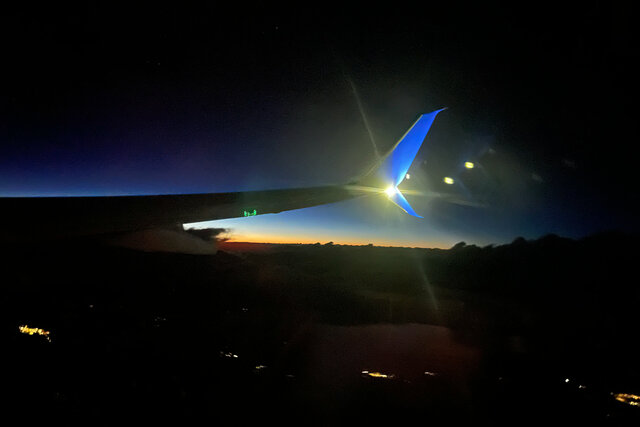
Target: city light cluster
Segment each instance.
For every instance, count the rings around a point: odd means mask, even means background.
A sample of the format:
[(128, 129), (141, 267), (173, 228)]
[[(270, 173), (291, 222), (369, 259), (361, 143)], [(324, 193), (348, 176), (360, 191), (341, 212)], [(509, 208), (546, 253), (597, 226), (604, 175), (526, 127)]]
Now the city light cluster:
[(239, 356), (236, 354), (230, 352), (226, 352), (220, 351), (220, 355), (221, 357), (232, 358), (236, 358), (236, 360)]
[(617, 401), (628, 404), (634, 406), (640, 406), (640, 396), (632, 394), (624, 393), (615, 393), (617, 394), (613, 394), (613, 396)]
[(30, 327), (27, 325), (22, 325), (18, 327), (20, 332), (24, 334), (33, 335), (37, 335), (44, 336), (47, 340), (47, 341), (51, 342), (50, 336), (50, 332), (42, 329), (40, 328), (34, 328)]
[(361, 373), (366, 376), (368, 376), (374, 378), (391, 379), (395, 378), (395, 374), (385, 374), (378, 372), (372, 372), (365, 370), (364, 369)]

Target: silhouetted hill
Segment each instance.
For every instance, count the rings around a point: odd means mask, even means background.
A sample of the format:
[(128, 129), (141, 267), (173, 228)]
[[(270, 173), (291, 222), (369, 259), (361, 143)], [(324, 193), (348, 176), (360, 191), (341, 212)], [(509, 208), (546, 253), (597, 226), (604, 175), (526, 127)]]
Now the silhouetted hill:
[(338, 245), (308, 245), (243, 243), (229, 244), (223, 249), (243, 254), (253, 262), (284, 266), (328, 284), (339, 282), (350, 288), (357, 287), (403, 293), (420, 292), (424, 282), (452, 289), (476, 290), (516, 295), (544, 288), (553, 288), (557, 291), (591, 288), (606, 280), (610, 289), (622, 289), (628, 286), (633, 263), (637, 253), (635, 236), (617, 233), (604, 233), (577, 240), (548, 235), (532, 241), (518, 237), (510, 244), (481, 247), (460, 242), (448, 250)]
[(536, 240), (527, 241), (522, 238), (515, 239), (511, 244), (481, 248), (473, 245), (456, 245), (451, 250), (428, 255), (425, 260), (434, 275), (433, 281), (446, 286), (460, 288), (498, 291), (510, 294), (517, 294), (535, 289), (576, 290), (598, 286), (603, 281), (607, 281), (610, 289), (626, 288), (629, 283), (631, 268), (637, 253), (635, 237), (621, 234), (602, 234), (579, 240), (575, 240), (549, 235)]

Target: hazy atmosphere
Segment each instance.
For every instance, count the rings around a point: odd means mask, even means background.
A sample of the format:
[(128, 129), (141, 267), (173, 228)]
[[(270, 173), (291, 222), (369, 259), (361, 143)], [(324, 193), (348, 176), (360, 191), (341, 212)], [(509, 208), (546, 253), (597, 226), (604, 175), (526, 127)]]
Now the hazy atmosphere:
[(279, 214), (217, 222), (206, 226), (230, 228), (230, 238), (241, 241), (369, 243), (401, 246), (448, 247), (461, 240), (481, 244), (509, 242), (518, 236), (536, 238), (551, 233), (577, 238), (602, 230), (635, 230), (636, 175), (632, 155), (633, 92), (638, 89), (633, 64), (638, 55), (630, 15), (625, 7), (588, 2), (575, 7), (539, 4), (529, 8), (482, 5), (458, 7), (428, 6), (416, 16), (281, 10), (265, 5), (248, 14), (215, 6), (180, 8), (158, 5), (119, 10), (104, 2), (74, 8), (55, 5), (26, 10), (17, 6), (5, 11), (1, 27), (3, 58), (0, 110), (0, 196), (163, 194), (255, 190), (344, 183), (361, 174), (399, 139), (420, 114), (447, 107), (436, 120), (401, 187), (418, 191), (423, 195), (407, 197), (424, 220), (408, 217), (381, 196)]

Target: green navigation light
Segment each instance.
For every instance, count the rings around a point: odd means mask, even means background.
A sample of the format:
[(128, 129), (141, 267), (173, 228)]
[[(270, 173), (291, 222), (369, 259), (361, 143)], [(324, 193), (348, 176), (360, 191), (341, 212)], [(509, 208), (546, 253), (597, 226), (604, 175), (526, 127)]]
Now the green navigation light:
[(257, 214), (257, 210), (253, 209), (255, 210), (249, 211), (245, 210), (244, 213), (244, 217), (256, 216)]

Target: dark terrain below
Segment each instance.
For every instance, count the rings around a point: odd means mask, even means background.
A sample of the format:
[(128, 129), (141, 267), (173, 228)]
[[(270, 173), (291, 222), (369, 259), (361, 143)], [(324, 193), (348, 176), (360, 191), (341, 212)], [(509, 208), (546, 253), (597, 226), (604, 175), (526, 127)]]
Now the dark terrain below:
[[(462, 243), (448, 250), (374, 247), (370, 246), (223, 244), (215, 256), (136, 252), (83, 240), (4, 248), (2, 298), (5, 365), (4, 385), (9, 411), (19, 415), (20, 424), (93, 425), (183, 425), (264, 423), (330, 425), (398, 422), (511, 424), (558, 422), (615, 425), (639, 425), (640, 407), (620, 401), (620, 393), (640, 395), (640, 373), (637, 325), (639, 296), (636, 237), (610, 233), (573, 241), (552, 235), (533, 241), (518, 239), (508, 245), (482, 248)], [(49, 337), (20, 333), (23, 324), (49, 331)]]

